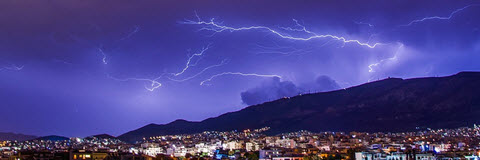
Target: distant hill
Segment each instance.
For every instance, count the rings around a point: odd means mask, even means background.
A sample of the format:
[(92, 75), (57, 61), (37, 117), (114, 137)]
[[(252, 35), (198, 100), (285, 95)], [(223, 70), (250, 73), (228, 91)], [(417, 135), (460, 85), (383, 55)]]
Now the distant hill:
[(20, 141), (30, 140), (33, 139), (37, 138), (37, 136), (29, 135), (27, 135), (15, 133), (7, 132), (9, 133), (4, 132), (0, 132), (0, 141), (10, 140), (11, 141), (15, 140)]
[(273, 134), (285, 132), (296, 131), (303, 129), (315, 132), (328, 131), (365, 131), (369, 132), (384, 131), (413, 131), (415, 127), (448, 128), (469, 126), (480, 122), (480, 72), (461, 72), (452, 76), (408, 79), (390, 78), (336, 91), (311, 94), (282, 99), (247, 107), (239, 111), (227, 113), (213, 118), (209, 118), (199, 122), (191, 122), (183, 120), (178, 120), (164, 125), (150, 124), (119, 136), (122, 141), (133, 142), (146, 137), (170, 134), (181, 134), (196, 133), (209, 130), (224, 131), (260, 128), (267, 126), (271, 128), (268, 133)]
[(111, 135), (107, 134), (97, 134), (99, 135), (95, 135), (87, 137), (88, 138), (92, 138), (93, 137), (101, 139), (117, 139), (117, 138)]
[(69, 140), (69, 138), (67, 137), (59, 136), (55, 135), (51, 135), (49, 136), (39, 137), (33, 140), (40, 140), (49, 141), (47, 140), (52, 141), (60, 141)]

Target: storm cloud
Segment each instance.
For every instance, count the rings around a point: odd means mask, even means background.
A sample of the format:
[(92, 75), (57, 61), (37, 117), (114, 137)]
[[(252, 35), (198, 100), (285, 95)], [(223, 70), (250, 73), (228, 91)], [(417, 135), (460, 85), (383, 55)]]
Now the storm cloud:
[(241, 93), (241, 98), (243, 103), (248, 105), (252, 105), (259, 104), (265, 102), (275, 100), (284, 97), (289, 97), (308, 92), (321, 92), (334, 90), (340, 88), (336, 81), (329, 77), (324, 75), (318, 77), (312, 82), (299, 86), (290, 81), (282, 81), (280, 78), (276, 77), (266, 80), (256, 87), (247, 90)]

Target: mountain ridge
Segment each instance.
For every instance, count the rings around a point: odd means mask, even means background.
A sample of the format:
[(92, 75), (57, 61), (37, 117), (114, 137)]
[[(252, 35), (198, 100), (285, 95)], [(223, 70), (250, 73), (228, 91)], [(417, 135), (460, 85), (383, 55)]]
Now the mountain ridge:
[(27, 135), (18, 133), (8, 132), (0, 132), (0, 141), (22, 141), (31, 140), (37, 138), (37, 136), (31, 135)]
[(56, 135), (47, 135), (49, 136), (45, 136), (39, 137), (33, 140), (37, 140), (52, 141), (62, 141), (69, 140), (70, 138), (62, 136)]
[(238, 111), (230, 112), (200, 121), (177, 120), (166, 124), (151, 124), (121, 135), (117, 138), (125, 141), (132, 142), (140, 140), (144, 137), (172, 134), (188, 134), (211, 130), (224, 131), (270, 127), (269, 134), (301, 130), (320, 131), (411, 131), (416, 127), (429, 127), (434, 128), (443, 127), (448, 128), (466, 126), (479, 121), (474, 115), (480, 113), (480, 96), (475, 93), (480, 92), (480, 72), (460, 72), (454, 75), (443, 77), (425, 77), (408, 79), (394, 78), (389, 78), (339, 90), (308, 94), (276, 100), (246, 107)]

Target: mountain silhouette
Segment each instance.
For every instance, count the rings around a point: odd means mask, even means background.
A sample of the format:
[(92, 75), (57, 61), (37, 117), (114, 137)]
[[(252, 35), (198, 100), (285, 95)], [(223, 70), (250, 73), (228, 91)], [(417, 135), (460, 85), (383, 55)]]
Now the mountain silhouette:
[(150, 124), (119, 136), (119, 139), (129, 142), (135, 142), (152, 136), (196, 133), (206, 131), (228, 131), (268, 127), (272, 128), (265, 133), (272, 134), (302, 130), (307, 130), (315, 132), (330, 131), (354, 131), (377, 132), (381, 131), (388, 132), (413, 131), (418, 127), (423, 128), (451, 128), (468, 126), (480, 122), (480, 83), (480, 72), (461, 72), (455, 75), (444, 77), (433, 77), (408, 79), (390, 78), (335, 91), (301, 95), (293, 97), (280, 99), (262, 104), (250, 106), (238, 111), (226, 113), (217, 117), (209, 118), (199, 122), (192, 122), (184, 120), (179, 120), (166, 124)]
[(0, 141), (22, 141), (31, 140), (37, 138), (37, 136), (30, 135), (26, 135), (17, 133), (5, 132), (0, 132)]

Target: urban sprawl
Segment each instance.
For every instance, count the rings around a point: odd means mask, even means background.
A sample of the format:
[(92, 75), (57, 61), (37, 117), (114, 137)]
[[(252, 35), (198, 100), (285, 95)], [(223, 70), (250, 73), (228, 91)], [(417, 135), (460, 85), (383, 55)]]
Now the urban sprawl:
[(269, 127), (249, 130), (224, 132), (210, 131), (195, 134), (173, 135), (162, 135), (142, 138), (144, 140), (133, 144), (127, 143), (113, 137), (101, 137), (71, 138), (67, 140), (44, 140), (40, 139), (25, 141), (0, 141), (0, 160), (58, 159), (99, 160), (104, 159), (137, 160), (176, 159), (224, 159), (273, 160), (304, 160), (339, 159), (374, 160), (458, 160), (462, 159), (475, 160), (480, 160), (480, 126), (476, 126), (453, 129), (420, 129), (415, 132), (392, 133), (338, 132), (329, 132), (315, 133), (304, 131), (280, 134), (275, 136), (268, 136), (263, 133), (269, 130)]

